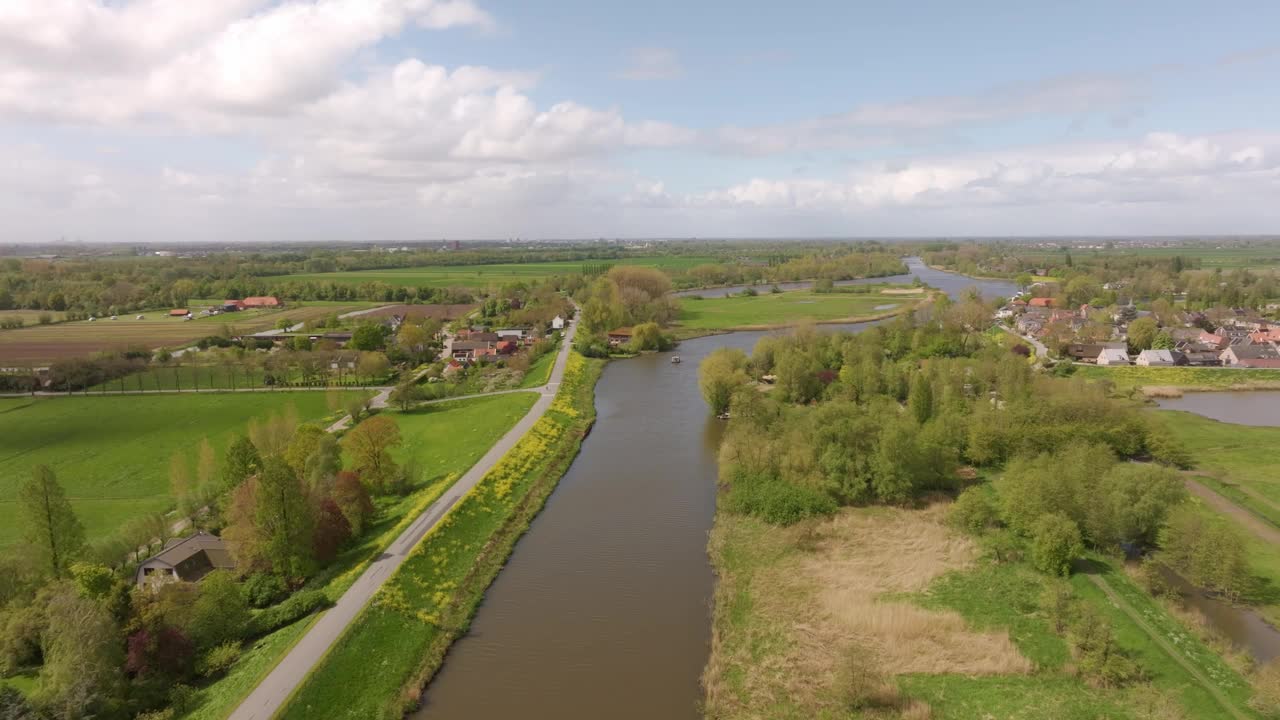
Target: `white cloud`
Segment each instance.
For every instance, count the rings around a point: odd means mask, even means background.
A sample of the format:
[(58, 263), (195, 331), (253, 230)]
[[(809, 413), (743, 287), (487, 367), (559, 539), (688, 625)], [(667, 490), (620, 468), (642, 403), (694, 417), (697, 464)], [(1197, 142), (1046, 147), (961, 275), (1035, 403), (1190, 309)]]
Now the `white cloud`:
[(633, 80), (661, 80), (681, 77), (685, 73), (678, 55), (673, 49), (657, 47), (635, 48), (628, 55), (628, 64), (618, 75), (623, 78)]

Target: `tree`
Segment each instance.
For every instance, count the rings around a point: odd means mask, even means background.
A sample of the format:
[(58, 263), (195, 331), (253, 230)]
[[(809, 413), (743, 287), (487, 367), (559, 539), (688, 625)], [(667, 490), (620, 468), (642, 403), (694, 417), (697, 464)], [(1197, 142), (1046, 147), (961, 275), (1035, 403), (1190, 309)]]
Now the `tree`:
[(913, 375), (909, 397), (909, 406), (912, 416), (922, 425), (929, 420), (933, 412), (933, 399), (932, 384), (926, 372), (920, 370)]
[(47, 605), (48, 624), (44, 634), (44, 660), (34, 694), (37, 703), (57, 717), (72, 718), (111, 714), (117, 707), (123, 687), (121, 672), (123, 664), (119, 631), (108, 609), (95, 601), (79, 597), (73, 590), (67, 588), (54, 593)]
[(1172, 336), (1166, 331), (1162, 330), (1156, 334), (1151, 344), (1152, 349), (1174, 349), (1176, 344)]
[(203, 437), (198, 447), (196, 466), (196, 481), (197, 493), (203, 504), (213, 501), (219, 493), (218, 482), (218, 470), (215, 450), (207, 437)]
[(48, 569), (55, 576), (61, 576), (83, 547), (85, 537), (83, 529), (52, 470), (44, 465), (38, 465), (33, 469), (31, 479), (22, 485), (18, 494), (18, 524), (22, 531), (22, 535), (41, 567)]
[(313, 537), (313, 553), (317, 560), (323, 564), (329, 563), (337, 556), (338, 552), (352, 537), (352, 527), (343, 511), (333, 499), (326, 498), (319, 504), (315, 533)]
[(313, 454), (322, 437), (328, 435), (323, 428), (313, 424), (304, 424), (297, 428), (284, 454), (285, 459), (297, 474), (303, 475), (307, 459)]
[(361, 351), (377, 351), (383, 346), (384, 340), (383, 328), (379, 323), (365, 322), (358, 325), (354, 330), (349, 344), (350, 348)]
[(341, 468), (341, 449), (336, 438), (331, 434), (325, 433), (318, 438), (312, 452), (305, 461), (302, 475), (307, 484), (312, 490), (319, 491), (326, 487)]
[(365, 523), (375, 510), (367, 490), (356, 473), (344, 471), (337, 474), (332, 491), (331, 497), (347, 519), (352, 535), (359, 536), (363, 531)]
[(380, 492), (388, 492), (400, 472), (390, 453), (390, 449), (399, 446), (402, 440), (397, 424), (389, 418), (381, 415), (377, 415), (362, 422), (345, 435), (342, 442), (353, 461), (355, 470), (366, 484)]
[(254, 521), (262, 536), (266, 557), (275, 571), (287, 577), (306, 577), (313, 567), (312, 538), (315, 520), (311, 503), (296, 473), (283, 458), (273, 456), (266, 459), (258, 476), (254, 513)]
[(1042, 516), (1035, 523), (1032, 534), (1032, 562), (1035, 567), (1046, 574), (1062, 576), (1070, 575), (1072, 560), (1082, 554), (1084, 549), (1079, 526), (1071, 519), (1060, 513), (1050, 513)]
[(397, 385), (390, 395), (389, 400), (403, 411), (407, 411), (412, 407), (426, 398), (423, 388), (410, 379), (409, 378)]
[(77, 562), (70, 565), (70, 572), (80, 597), (91, 599), (100, 600), (108, 596), (116, 586), (116, 581), (114, 573), (109, 567), (101, 564)]
[(172, 455), (170, 460), (169, 475), (170, 491), (177, 504), (181, 515), (188, 518), (192, 517), (196, 509), (193, 502), (192, 479), (185, 460), (180, 451), (175, 451)]
[(216, 570), (205, 576), (199, 584), (199, 595), (192, 607), (188, 630), (191, 639), (199, 651), (205, 651), (225, 642), (238, 641), (243, 637), (250, 618), (249, 607), (238, 583), (230, 572), (223, 570)]
[(998, 511), (987, 488), (975, 485), (963, 491), (953, 504), (948, 515), (949, 524), (973, 535), (980, 535), (999, 524)]
[(414, 323), (405, 322), (397, 333), (396, 342), (399, 347), (416, 358), (420, 356), (426, 347), (431, 337), (423, 327)]
[(1234, 601), (1244, 594), (1252, 582), (1243, 538), (1234, 527), (1223, 521), (1205, 516), (1194, 507), (1183, 505), (1172, 512), (1160, 537), (1164, 555), (1172, 566), (1194, 583), (1212, 591), (1219, 592)]
[(648, 322), (635, 325), (629, 347), (633, 352), (648, 350), (666, 350), (670, 345), (670, 340), (663, 334), (659, 325), (653, 322)]
[(225, 464), (223, 470), (223, 480), (225, 488), (230, 489), (240, 486), (243, 482), (257, 471), (261, 464), (261, 459), (256, 447), (247, 435), (240, 435), (232, 442), (227, 451)]
[(390, 368), (390, 363), (386, 355), (378, 352), (362, 352), (357, 365), (357, 373), (364, 378), (366, 382), (370, 382), (371, 379), (378, 378), (387, 373)]
[(699, 387), (712, 413), (718, 414), (726, 412), (735, 389), (750, 382), (745, 370), (747, 358), (743, 351), (733, 348), (718, 348), (707, 355), (699, 367)]
[(1151, 349), (1159, 329), (1155, 320), (1149, 316), (1135, 319), (1128, 325), (1127, 338), (1130, 352), (1137, 352), (1144, 350)]

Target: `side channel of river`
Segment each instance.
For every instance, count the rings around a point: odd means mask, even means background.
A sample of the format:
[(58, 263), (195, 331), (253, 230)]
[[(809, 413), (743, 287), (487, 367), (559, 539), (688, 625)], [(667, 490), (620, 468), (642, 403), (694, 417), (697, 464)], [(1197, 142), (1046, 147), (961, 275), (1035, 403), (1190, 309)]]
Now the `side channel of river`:
[[(495, 720), (511, 718), (689, 720), (700, 717), (700, 677), (709, 653), (711, 600), (714, 580), (705, 549), (714, 514), (717, 470), (715, 458), (723, 423), (710, 417), (697, 386), (697, 366), (716, 347), (737, 347), (749, 352), (764, 332), (742, 332), (684, 341), (677, 351), (684, 362), (672, 365), (670, 352), (610, 363), (596, 387), (597, 422), (580, 453), (486, 595), (467, 635), (454, 645), (414, 717), (420, 720)], [(1008, 283), (985, 283), (916, 265), (913, 269), (925, 282), (953, 293), (976, 283), (985, 294), (1008, 295)], [(826, 326), (856, 332), (870, 325)]]

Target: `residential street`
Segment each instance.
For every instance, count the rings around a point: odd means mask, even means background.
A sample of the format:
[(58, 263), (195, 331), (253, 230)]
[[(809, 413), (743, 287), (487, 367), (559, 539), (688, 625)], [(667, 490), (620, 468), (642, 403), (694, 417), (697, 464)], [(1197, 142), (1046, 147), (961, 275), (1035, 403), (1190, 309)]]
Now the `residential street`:
[(551, 404), (563, 378), (577, 323), (573, 321), (568, 327), (547, 384), (531, 390), (541, 394), (528, 413), (506, 434), (465, 474), (435, 502), (424, 511), (365, 571), (332, 608), (325, 612), (312, 627), (263, 681), (230, 716), (231, 720), (267, 720), (275, 714), (352, 622), (388, 578), (392, 575), (423, 536), (441, 520), (454, 504), (475, 486), (544, 414)]

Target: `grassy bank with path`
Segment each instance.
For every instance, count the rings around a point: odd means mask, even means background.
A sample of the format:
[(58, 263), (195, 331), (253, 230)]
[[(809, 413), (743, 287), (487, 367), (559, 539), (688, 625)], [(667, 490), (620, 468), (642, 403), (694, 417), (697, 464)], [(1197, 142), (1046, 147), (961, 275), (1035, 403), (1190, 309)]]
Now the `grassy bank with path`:
[(1174, 395), (1183, 392), (1280, 389), (1280, 369), (1243, 369), (1223, 367), (1154, 367), (1132, 366), (1101, 366), (1083, 364), (1075, 366), (1074, 374), (1084, 378), (1111, 381), (1121, 393), (1146, 388), (1150, 393)]
[(540, 421), (423, 540), (308, 678), (281, 713), (282, 718), (398, 718), (417, 704), (421, 691), (439, 667), (450, 644), (464, 632), (477, 606), (516, 543), (571, 463), (582, 440), (594, 420), (594, 386), (604, 363), (573, 354), (555, 402)]
[[(453, 401), (432, 405), (408, 412), (385, 411), (396, 420), (405, 443), (392, 454), (399, 463), (415, 462), (419, 477), (406, 495), (375, 498), (375, 516), (367, 531), (329, 566), (308, 581), (305, 589), (319, 589), (335, 603), (372, 561), (475, 462), (528, 411), (537, 397), (533, 392)], [(197, 689), (192, 709), (182, 717), (194, 720), (219, 720), (228, 716), (277, 664), (320, 616), (314, 616), (277, 630), (254, 642), (228, 675)]]

